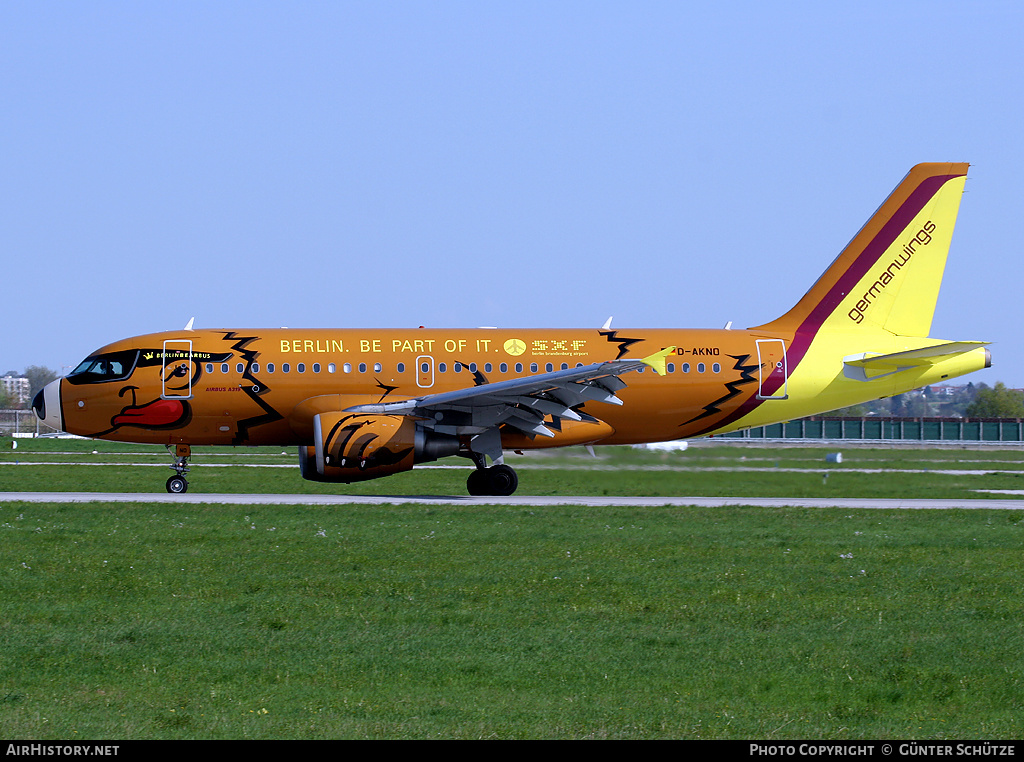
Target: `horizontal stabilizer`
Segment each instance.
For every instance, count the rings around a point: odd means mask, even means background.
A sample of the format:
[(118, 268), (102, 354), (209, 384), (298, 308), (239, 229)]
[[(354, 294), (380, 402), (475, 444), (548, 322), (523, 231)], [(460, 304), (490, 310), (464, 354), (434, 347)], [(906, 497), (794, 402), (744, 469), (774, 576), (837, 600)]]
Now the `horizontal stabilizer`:
[(945, 343), (917, 349), (888, 354), (876, 355), (865, 353), (844, 358), (844, 375), (855, 380), (868, 381), (903, 370), (936, 364), (957, 355), (965, 354), (986, 346), (988, 342), (968, 341)]

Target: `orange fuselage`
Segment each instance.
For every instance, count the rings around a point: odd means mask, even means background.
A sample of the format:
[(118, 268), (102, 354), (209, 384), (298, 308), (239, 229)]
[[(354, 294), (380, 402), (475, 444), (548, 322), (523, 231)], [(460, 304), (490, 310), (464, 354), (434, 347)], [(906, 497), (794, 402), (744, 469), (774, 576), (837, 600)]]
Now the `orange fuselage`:
[[(176, 444), (296, 445), (312, 443), (311, 416), (302, 414), (302, 403), (313, 398), (328, 398), (328, 407), (414, 398), (451, 390), (617, 359), (643, 356), (669, 346), (676, 347), (662, 377), (649, 369), (626, 376), (627, 388), (619, 391), (623, 406), (588, 402), (586, 411), (612, 428), (599, 443), (620, 444), (681, 439), (719, 430), (743, 406), (780, 403), (756, 399), (761, 391), (775, 394), (786, 372), (782, 359), (768, 354), (783, 347), (779, 336), (731, 330), (443, 330), (421, 329), (357, 330), (276, 329), (261, 331), (206, 330), (145, 335), (107, 345), (96, 356), (139, 350), (135, 368), (108, 381), (75, 384), (64, 378), (61, 391), (65, 430), (77, 434), (115, 440)], [(532, 440), (510, 433), (505, 436), (515, 448), (546, 447), (564, 443), (544, 438)]]

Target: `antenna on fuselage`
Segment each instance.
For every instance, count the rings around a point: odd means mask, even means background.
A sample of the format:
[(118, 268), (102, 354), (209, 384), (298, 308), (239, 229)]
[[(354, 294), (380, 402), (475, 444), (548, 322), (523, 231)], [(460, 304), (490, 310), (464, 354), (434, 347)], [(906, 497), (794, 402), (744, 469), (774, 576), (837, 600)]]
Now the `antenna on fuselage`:
[(611, 324), (614, 316), (610, 316), (605, 322), (601, 329), (602, 330), (610, 330), (611, 328)]
[(185, 327), (184, 326), (184, 330), (188, 331), (192, 331), (195, 318), (193, 316), (187, 323)]

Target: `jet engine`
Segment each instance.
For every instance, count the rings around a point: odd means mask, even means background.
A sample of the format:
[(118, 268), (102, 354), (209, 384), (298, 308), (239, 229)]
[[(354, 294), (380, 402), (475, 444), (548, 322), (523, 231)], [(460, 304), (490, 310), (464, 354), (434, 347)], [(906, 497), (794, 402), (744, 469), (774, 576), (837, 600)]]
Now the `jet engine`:
[(372, 479), (411, 469), (415, 463), (427, 462), (458, 453), (459, 443), (456, 437), (425, 430), (413, 419), (406, 416), (374, 414), (356, 414), (341, 412), (324, 412), (313, 418), (314, 446), (299, 446), (300, 469), (304, 478), (315, 481), (347, 483)]

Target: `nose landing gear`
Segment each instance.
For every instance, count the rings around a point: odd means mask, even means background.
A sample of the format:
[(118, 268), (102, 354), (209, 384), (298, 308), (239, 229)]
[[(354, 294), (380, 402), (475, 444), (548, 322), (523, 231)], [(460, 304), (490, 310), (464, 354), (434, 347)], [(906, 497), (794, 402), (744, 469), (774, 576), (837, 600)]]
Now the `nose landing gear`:
[[(190, 446), (186, 444), (177, 444), (174, 453), (175, 457), (174, 461), (170, 468), (175, 471), (175, 475), (170, 476), (166, 483), (166, 489), (168, 493), (177, 494), (185, 493), (188, 488), (188, 483), (184, 476), (189, 472), (188, 459), (191, 454)], [(171, 445), (166, 445), (168, 452), (171, 453)]]

